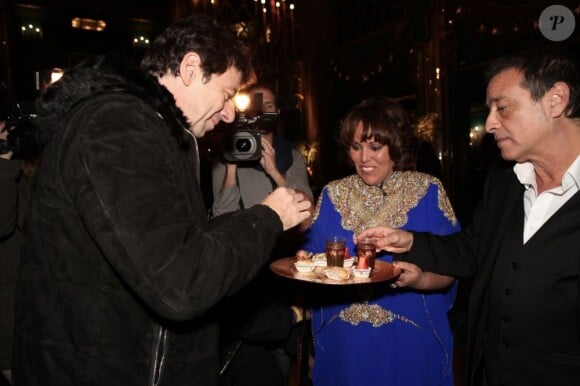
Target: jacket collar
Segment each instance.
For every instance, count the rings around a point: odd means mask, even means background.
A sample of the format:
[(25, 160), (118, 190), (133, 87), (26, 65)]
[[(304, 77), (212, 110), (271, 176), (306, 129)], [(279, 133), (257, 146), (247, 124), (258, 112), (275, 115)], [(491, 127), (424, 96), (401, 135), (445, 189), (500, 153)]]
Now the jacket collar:
[(66, 71), (61, 79), (47, 88), (37, 102), (38, 118), (38, 124), (41, 129), (41, 141), (44, 146), (56, 131), (62, 129), (60, 123), (62, 119), (72, 108), (96, 95), (111, 92), (125, 92), (134, 95), (155, 109), (169, 126), (174, 137), (183, 148), (187, 148), (191, 142), (186, 133), (189, 124), (184, 114), (176, 105), (173, 95), (152, 76), (144, 73), (138, 68), (119, 56), (107, 55), (102, 55), (82, 62)]

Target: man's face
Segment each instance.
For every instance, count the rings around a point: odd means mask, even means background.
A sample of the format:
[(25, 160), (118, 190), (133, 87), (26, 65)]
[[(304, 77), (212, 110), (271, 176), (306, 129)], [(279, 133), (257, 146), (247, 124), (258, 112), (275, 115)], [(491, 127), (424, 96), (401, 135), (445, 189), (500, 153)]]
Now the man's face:
[(175, 100), (190, 122), (190, 131), (198, 138), (203, 137), (205, 133), (213, 129), (220, 121), (231, 122), (235, 119), (235, 107), (232, 99), (238, 91), (240, 86), (242, 76), (240, 71), (234, 67), (230, 67), (225, 73), (218, 75), (214, 74), (208, 79), (201, 76), (196, 76), (185, 92), (177, 95)]
[(552, 122), (548, 115), (546, 95), (538, 101), (534, 101), (529, 90), (525, 89), (521, 86), (523, 75), (518, 69), (510, 68), (499, 73), (490, 80), (487, 90), (487, 104), (490, 109), (485, 126), (486, 132), (493, 134), (504, 159), (520, 162), (534, 161), (545, 153), (550, 138), (553, 134)]

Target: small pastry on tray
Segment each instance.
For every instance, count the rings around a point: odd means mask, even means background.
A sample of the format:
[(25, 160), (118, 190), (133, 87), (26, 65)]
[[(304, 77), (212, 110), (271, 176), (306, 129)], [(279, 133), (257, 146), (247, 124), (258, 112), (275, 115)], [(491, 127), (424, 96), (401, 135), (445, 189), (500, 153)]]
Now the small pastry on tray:
[(348, 280), (350, 276), (350, 271), (341, 267), (328, 267), (322, 272), (330, 279), (339, 281), (340, 280)]

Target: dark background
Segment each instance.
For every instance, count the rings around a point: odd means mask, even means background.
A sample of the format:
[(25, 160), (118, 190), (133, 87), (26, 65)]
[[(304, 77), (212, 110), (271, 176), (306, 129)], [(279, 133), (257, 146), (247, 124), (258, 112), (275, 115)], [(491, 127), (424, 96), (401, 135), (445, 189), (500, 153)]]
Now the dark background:
[[(352, 173), (344, 151), (337, 143), (340, 120), (355, 103), (372, 96), (389, 96), (401, 102), (410, 112), (417, 123), (416, 134), (434, 150), (435, 158), (425, 160), (425, 169), (434, 170), (443, 182), (462, 226), (468, 223), (489, 166), (499, 158), (493, 139), (483, 135), (481, 128), (487, 112), (485, 105), (485, 84), (481, 74), (490, 61), (505, 54), (525, 49), (560, 44), (580, 53), (580, 1), (500, 0), (281, 0), (278, 8), (275, 0), (266, 0), (264, 5), (252, 0), (0, 0), (0, 81), (7, 86), (12, 102), (21, 105), (25, 113), (34, 113), (34, 101), (47, 81), (52, 68), (67, 68), (81, 60), (99, 53), (118, 52), (139, 61), (147, 45), (133, 43), (134, 38), (152, 39), (172, 21), (195, 12), (210, 14), (233, 29), (254, 48), (258, 79), (273, 86), (279, 96), (283, 120), (287, 125), (282, 134), (302, 149), (310, 171), (313, 190), (316, 194), (326, 182)], [(543, 37), (538, 28), (539, 15), (548, 5), (560, 4), (569, 8), (576, 16), (576, 28), (572, 36), (562, 43), (554, 43)], [(450, 315), (456, 341), (456, 373), (459, 385), (462, 378), (463, 339), (465, 326), (464, 313), (469, 282), (461, 280), (457, 302)], [(220, 134), (225, 128), (221, 127), (202, 139), (200, 146), (205, 174), (214, 156), (219, 153)], [(107, 24), (103, 32), (72, 28), (71, 20), (75, 17), (103, 20)], [(28, 24), (39, 28), (39, 32), (28, 29)]]
[[(355, 103), (372, 96), (387, 96), (397, 99), (409, 109), (415, 119), (424, 123), (417, 128), (417, 134), (434, 148), (444, 184), (462, 222), (467, 223), (488, 165), (497, 155), (496, 148), (475, 131), (474, 127), (483, 123), (486, 114), (485, 93), (482, 71), (491, 60), (509, 52), (555, 44), (564, 44), (578, 51), (580, 1), (558, 1), (574, 12), (577, 26), (574, 34), (563, 43), (554, 43), (543, 37), (536, 25), (541, 11), (554, 3), (549, 1), (477, 0), (315, 0), (280, 1), (280, 7), (272, 0), (266, 0), (264, 5), (253, 0), (82, 0), (0, 0), (0, 80), (8, 86), (14, 99), (27, 112), (34, 112), (33, 102), (46, 82), (51, 68), (66, 68), (93, 54), (115, 51), (139, 60), (147, 46), (133, 43), (134, 38), (142, 36), (151, 40), (171, 21), (194, 12), (207, 13), (233, 28), (254, 47), (258, 80), (274, 85), (280, 97), (283, 119), (288, 124), (283, 134), (306, 151), (315, 193), (327, 182), (351, 172), (343, 150), (336, 143), (340, 120)], [(107, 27), (101, 32), (76, 29), (70, 25), (74, 16), (104, 21)], [(203, 155), (211, 161), (219, 134), (219, 130), (202, 141)], [(23, 31), (21, 26), (36, 25), (41, 32)], [(439, 68), (439, 80), (434, 76)]]

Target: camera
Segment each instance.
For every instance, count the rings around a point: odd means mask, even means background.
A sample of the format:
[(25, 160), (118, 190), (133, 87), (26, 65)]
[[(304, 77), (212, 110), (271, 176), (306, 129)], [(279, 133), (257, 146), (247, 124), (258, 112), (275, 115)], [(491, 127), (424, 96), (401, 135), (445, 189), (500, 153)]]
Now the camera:
[(0, 154), (12, 152), (15, 158), (22, 159), (32, 159), (36, 157), (40, 154), (40, 145), (38, 135), (38, 129), (34, 121), (36, 116), (33, 114), (16, 117), (6, 117), (5, 126), (2, 130), (8, 132), (6, 139), (0, 139)]
[(225, 159), (230, 162), (254, 161), (260, 159), (262, 150), (261, 141), (261, 135), (262, 127), (276, 123), (278, 119), (279, 113), (261, 113), (250, 119), (244, 115), (240, 115), (236, 121), (234, 129), (226, 133), (223, 154)]
[(261, 133), (269, 133), (273, 131), (278, 124), (279, 112), (263, 112), (263, 94), (259, 92), (255, 92), (250, 99), (246, 94), (245, 101), (245, 107), (240, 107), (236, 101), (236, 106), (240, 108), (241, 113), (238, 116), (234, 124), (234, 129), (225, 134), (225, 138), (223, 155), (226, 161), (231, 162), (255, 161), (260, 159), (262, 154)]
[(226, 134), (226, 141), (223, 154), (225, 159), (230, 162), (248, 161), (259, 160), (261, 157), (261, 140), (259, 131), (253, 129), (249, 127), (247, 128), (237, 128)]

